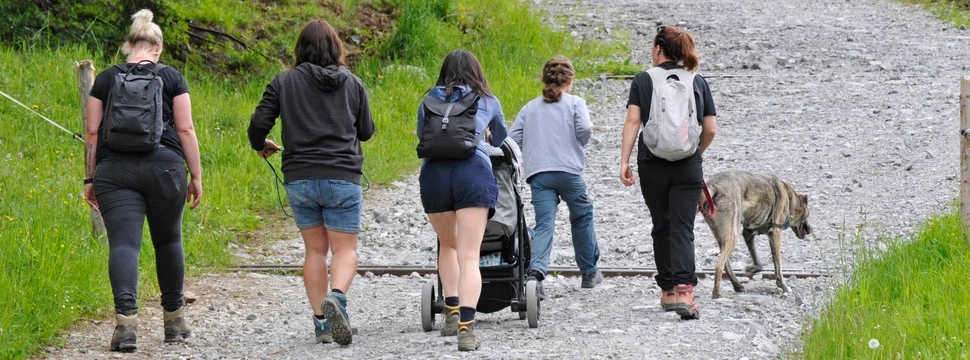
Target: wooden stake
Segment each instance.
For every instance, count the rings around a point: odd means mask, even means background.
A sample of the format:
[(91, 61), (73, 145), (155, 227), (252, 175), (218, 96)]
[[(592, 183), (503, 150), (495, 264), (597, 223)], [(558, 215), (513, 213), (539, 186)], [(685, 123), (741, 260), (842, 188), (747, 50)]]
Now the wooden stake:
[[(75, 63), (75, 68), (77, 72), (79, 96), (80, 100), (82, 119), (82, 135), (87, 133), (86, 123), (88, 111), (87, 111), (89, 95), (95, 79), (95, 71), (93, 61), (89, 60), (83, 60)], [(99, 239), (105, 239), (106, 232), (103, 220), (100, 213), (91, 209), (92, 229), (92, 236)], [(85, 148), (85, 160), (84, 169), (87, 169), (87, 152)]]
[(964, 228), (968, 237), (968, 241), (970, 241), (970, 78), (963, 76), (960, 82), (960, 129), (961, 133), (960, 148), (961, 170), (960, 177), (961, 181), (960, 188), (961, 212)]

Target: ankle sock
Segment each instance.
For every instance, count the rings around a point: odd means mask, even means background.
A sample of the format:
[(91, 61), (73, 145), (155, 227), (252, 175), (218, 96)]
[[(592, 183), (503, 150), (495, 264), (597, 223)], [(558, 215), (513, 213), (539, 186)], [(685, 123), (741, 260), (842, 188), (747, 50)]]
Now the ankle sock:
[(326, 319), (325, 315), (315, 315), (314, 313), (314, 318), (317, 320), (321, 321), (326, 320)]
[(460, 316), (460, 322), (466, 322), (471, 321), (475, 319), (476, 311), (476, 309), (471, 307), (464, 307), (464, 306), (459, 308)]
[(456, 295), (455, 297), (446, 297), (445, 300), (445, 305), (453, 307), (459, 305), (459, 299)]
[(338, 289), (331, 289), (331, 293), (345, 294), (344, 293), (344, 292)]

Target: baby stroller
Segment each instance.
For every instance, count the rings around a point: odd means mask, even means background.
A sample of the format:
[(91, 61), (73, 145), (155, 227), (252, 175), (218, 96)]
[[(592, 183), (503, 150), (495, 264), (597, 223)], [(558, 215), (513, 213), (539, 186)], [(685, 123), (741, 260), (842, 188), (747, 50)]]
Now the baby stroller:
[[(520, 189), (521, 183), (521, 153), (516, 143), (509, 138), (499, 147), (488, 146), (494, 176), (498, 184), (499, 194), (494, 215), (488, 220), (480, 252), (480, 268), (483, 285), (477, 308), (477, 312), (490, 313), (507, 308), (518, 313), (520, 319), (528, 319), (528, 323), (531, 328), (538, 328), (540, 307), (536, 280), (526, 282), (527, 271), (531, 256), (530, 248), (531, 230), (526, 226)], [(432, 331), (436, 316), (443, 311), (444, 297), (439, 279), (436, 286), (430, 283), (423, 284), (421, 299), (421, 322), (424, 331)]]

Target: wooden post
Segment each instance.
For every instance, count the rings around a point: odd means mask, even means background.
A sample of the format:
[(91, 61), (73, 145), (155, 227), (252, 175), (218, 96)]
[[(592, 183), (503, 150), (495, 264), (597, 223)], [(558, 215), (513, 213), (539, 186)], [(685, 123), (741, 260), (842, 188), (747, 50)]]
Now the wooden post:
[[(80, 99), (82, 119), (82, 135), (87, 133), (87, 129), (86, 123), (88, 111), (87, 110), (89, 95), (95, 79), (95, 71), (93, 61), (89, 60), (84, 60), (75, 63), (75, 68), (77, 72), (79, 96)], [(92, 229), (92, 236), (98, 239), (103, 239), (106, 232), (103, 221), (100, 213), (91, 209)], [(88, 157), (86, 147), (84, 157), (85, 160), (84, 169), (88, 166), (87, 161)]]
[(961, 182), (960, 189), (961, 211), (963, 226), (970, 241), (970, 131), (970, 95), (970, 78), (963, 76), (960, 82), (960, 128), (961, 134), (960, 147), (961, 171), (960, 176)]

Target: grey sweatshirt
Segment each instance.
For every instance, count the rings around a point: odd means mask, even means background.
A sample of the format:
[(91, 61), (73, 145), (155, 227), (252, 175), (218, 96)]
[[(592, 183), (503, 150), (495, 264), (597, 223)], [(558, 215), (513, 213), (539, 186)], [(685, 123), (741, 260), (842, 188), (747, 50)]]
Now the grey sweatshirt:
[(519, 112), (514, 122), (509, 135), (522, 149), (526, 179), (530, 179), (534, 175), (541, 172), (558, 171), (580, 175), (586, 165), (586, 157), (583, 149), (590, 140), (592, 127), (585, 99), (564, 92), (560, 101), (546, 104), (541, 96), (527, 103)]

